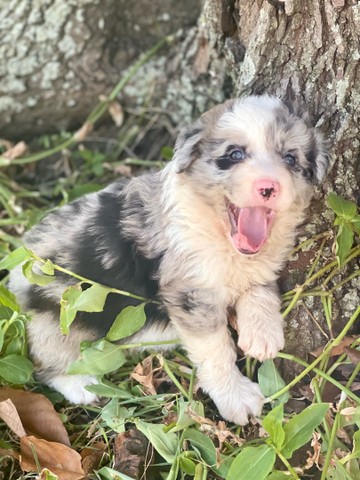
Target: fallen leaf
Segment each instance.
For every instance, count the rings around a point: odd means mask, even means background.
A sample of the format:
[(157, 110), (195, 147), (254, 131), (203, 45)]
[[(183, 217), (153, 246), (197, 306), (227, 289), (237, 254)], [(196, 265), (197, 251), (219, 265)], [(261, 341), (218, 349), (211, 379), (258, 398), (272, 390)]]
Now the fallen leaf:
[(89, 122), (85, 122), (80, 128), (80, 129), (76, 131), (74, 135), (74, 139), (78, 142), (82, 141), (92, 132), (93, 128), (93, 124)]
[(153, 357), (151, 354), (135, 367), (133, 373), (132, 371), (131, 377), (144, 386), (146, 394), (151, 395), (156, 395), (157, 392), (156, 389), (166, 378), (156, 379), (154, 378), (154, 374), (159, 371), (163, 369), (160, 358), (160, 366), (155, 368), (153, 366)]
[(92, 472), (98, 468), (103, 457), (107, 447), (104, 442), (95, 442), (94, 444), (81, 450), (80, 454), (82, 459), (82, 466), (84, 471), (86, 475)]
[[(353, 342), (357, 340), (360, 336), (345, 336), (341, 342), (339, 344), (332, 348), (329, 354), (330, 357), (334, 356), (338, 356), (342, 354), (346, 351), (346, 347), (349, 347)], [(318, 348), (315, 351), (311, 352), (310, 351), (311, 355), (317, 358), (323, 351), (325, 347), (326, 346), (323, 346)]]
[(145, 461), (148, 453), (148, 441), (144, 435), (137, 429), (131, 429), (116, 436), (114, 446), (114, 469), (119, 471), (133, 478), (140, 478), (143, 473)]
[(312, 438), (311, 445), (314, 449), (314, 451), (312, 455), (310, 451), (307, 452), (309, 455), (307, 459), (307, 462), (304, 468), (306, 470), (310, 469), (315, 463), (320, 470), (319, 464), (321, 457), (320, 459), (321, 449), (321, 444), (319, 440), (320, 440), (321, 436), (318, 432), (314, 432)]
[(24, 155), (27, 150), (27, 146), (25, 142), (21, 141), (20, 141), (13, 146), (7, 150), (2, 154), (2, 157), (12, 160)]
[(345, 347), (344, 350), (346, 353), (351, 362), (356, 365), (359, 363), (360, 363), (360, 351), (354, 348)]
[(109, 113), (113, 120), (116, 126), (119, 127), (123, 124), (124, 118), (124, 113), (122, 108), (120, 104), (116, 101), (111, 101), (108, 107)]
[(15, 406), (11, 400), (8, 399), (0, 402), (0, 416), (2, 419), (12, 431), (16, 435), (19, 437), (22, 437), (26, 435), (24, 428)]
[(38, 464), (42, 468), (47, 468), (52, 472), (58, 476), (59, 480), (79, 480), (84, 478), (85, 473), (81, 465), (81, 456), (74, 450), (60, 443), (51, 442), (31, 436), (23, 436), (20, 440), (20, 465), (22, 469), (27, 472), (38, 471)]
[(61, 420), (59, 415), (55, 410), (51, 402), (45, 396), (40, 394), (12, 388), (8, 387), (0, 387), (0, 401), (6, 399), (10, 399), (15, 406), (26, 433), (31, 434), (49, 441), (61, 443), (70, 447), (70, 441), (66, 430)]

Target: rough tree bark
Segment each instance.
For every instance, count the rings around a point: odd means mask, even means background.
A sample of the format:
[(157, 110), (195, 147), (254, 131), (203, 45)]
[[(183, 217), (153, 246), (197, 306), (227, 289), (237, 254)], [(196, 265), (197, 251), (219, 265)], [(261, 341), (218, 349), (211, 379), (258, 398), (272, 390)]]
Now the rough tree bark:
[(0, 0), (0, 129), (2, 137), (23, 139), (26, 135), (69, 128), (80, 124), (98, 100), (98, 95), (108, 93), (120, 78), (122, 73), (140, 54), (166, 35), (194, 24), (200, 11), (200, 0), (185, 0), (181, 2), (174, 0), (139, 0), (135, 2), (124, 0), (67, 0), (46, 0), (34, 2), (30, 0)]

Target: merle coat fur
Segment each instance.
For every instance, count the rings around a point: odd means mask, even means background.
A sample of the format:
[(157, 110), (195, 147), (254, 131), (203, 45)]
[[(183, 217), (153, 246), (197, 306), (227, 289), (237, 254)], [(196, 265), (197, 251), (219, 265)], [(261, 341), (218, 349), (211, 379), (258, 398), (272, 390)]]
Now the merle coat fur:
[[(258, 386), (242, 375), (236, 365), (236, 347), (229, 333), (227, 313), (230, 308), (237, 313), (238, 345), (246, 354), (261, 360), (274, 357), (284, 345), (283, 326), (276, 280), (295, 238), (296, 228), (302, 221), (316, 183), (322, 182), (330, 160), (320, 134), (275, 97), (252, 96), (227, 102), (205, 113), (196, 123), (182, 132), (176, 144), (174, 159), (162, 171), (114, 183), (98, 193), (89, 194), (51, 213), (25, 235), (26, 245), (39, 256), (102, 284), (161, 301), (161, 305), (153, 303), (146, 306), (147, 322), (143, 329), (132, 337), (130, 341), (159, 341), (179, 338), (197, 368), (199, 384), (213, 399), (223, 417), (239, 424), (245, 424), (250, 416), (260, 414), (264, 398)], [(30, 285), (18, 268), (11, 273), (10, 287), (24, 308), (31, 311), (33, 317), (28, 329), (30, 349), (40, 379), (76, 403), (92, 402), (96, 397), (83, 387), (97, 381), (95, 377), (66, 374), (67, 367), (79, 356), (79, 343), (84, 340), (95, 340), (105, 335), (115, 317), (125, 307), (138, 301), (110, 293), (102, 313), (79, 313), (68, 336), (61, 335), (59, 328), (59, 300), (64, 289), (76, 281), (71, 277), (60, 274), (55, 282), (46, 287)]]

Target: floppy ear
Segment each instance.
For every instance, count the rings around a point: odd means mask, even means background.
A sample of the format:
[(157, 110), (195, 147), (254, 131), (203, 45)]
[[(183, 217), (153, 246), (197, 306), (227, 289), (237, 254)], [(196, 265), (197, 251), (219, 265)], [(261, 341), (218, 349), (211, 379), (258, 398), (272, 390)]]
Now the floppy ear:
[(332, 164), (332, 157), (329, 146), (329, 142), (324, 139), (321, 133), (320, 133), (314, 129), (314, 134), (316, 145), (317, 152), (316, 161), (316, 183), (319, 184), (323, 181), (327, 174)]
[(200, 119), (192, 125), (181, 130), (175, 145), (175, 151), (173, 159), (176, 165), (176, 173), (181, 173), (189, 169), (193, 163), (201, 154), (201, 144), (203, 129), (203, 125)]

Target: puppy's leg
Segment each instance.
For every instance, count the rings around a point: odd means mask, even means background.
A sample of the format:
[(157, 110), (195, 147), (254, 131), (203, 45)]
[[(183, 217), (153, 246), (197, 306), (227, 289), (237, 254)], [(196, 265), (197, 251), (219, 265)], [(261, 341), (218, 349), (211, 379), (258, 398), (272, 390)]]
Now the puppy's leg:
[(186, 349), (190, 358), (197, 368), (197, 376), (200, 387), (209, 394), (215, 403), (221, 415), (226, 419), (241, 425), (246, 424), (249, 416), (260, 416), (264, 398), (258, 385), (252, 382), (241, 374), (236, 364), (236, 348), (227, 328), (227, 320), (225, 312), (226, 308), (219, 309), (208, 303), (209, 297), (216, 298), (215, 291), (206, 298), (193, 298), (198, 296), (192, 294), (192, 300), (182, 308), (173, 306), (169, 308), (170, 317), (177, 330), (182, 343)]
[(27, 332), (30, 348), (30, 354), (35, 366), (35, 376), (42, 382), (62, 393), (66, 399), (73, 403), (81, 403), (86, 404), (91, 403), (97, 400), (96, 395), (87, 391), (85, 387), (92, 384), (98, 383), (97, 378), (89, 375), (67, 375), (66, 371), (70, 364), (77, 359), (80, 353), (80, 343), (85, 340), (95, 340), (94, 332), (72, 328), (69, 336), (61, 334), (59, 327), (58, 315), (56, 313), (32, 311), (33, 317), (27, 328)]
[(239, 337), (238, 344), (245, 354), (254, 357), (261, 361), (270, 358), (274, 358), (278, 352), (284, 347), (283, 320), (280, 311), (280, 299), (275, 285), (267, 286), (254, 286), (244, 293), (237, 302), (236, 306), (238, 331)]

